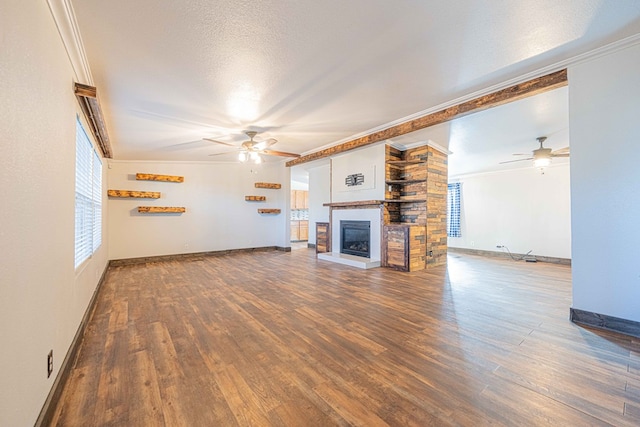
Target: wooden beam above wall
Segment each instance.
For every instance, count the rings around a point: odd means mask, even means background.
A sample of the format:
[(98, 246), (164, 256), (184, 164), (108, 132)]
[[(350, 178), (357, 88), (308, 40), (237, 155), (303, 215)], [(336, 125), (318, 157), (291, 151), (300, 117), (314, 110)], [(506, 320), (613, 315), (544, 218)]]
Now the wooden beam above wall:
[(504, 89), (470, 100), (430, 114), (425, 115), (397, 125), (351, 140), (347, 142), (287, 161), (286, 166), (288, 167), (324, 158), (406, 134), (432, 126), (466, 116), (467, 115), (535, 95), (567, 85), (567, 69), (559, 71), (508, 87)]
[(104, 118), (97, 96), (97, 90), (95, 87), (78, 83), (75, 83), (74, 90), (77, 98), (80, 104), (84, 114), (91, 128), (90, 129), (96, 140), (105, 158), (112, 158), (113, 156)]

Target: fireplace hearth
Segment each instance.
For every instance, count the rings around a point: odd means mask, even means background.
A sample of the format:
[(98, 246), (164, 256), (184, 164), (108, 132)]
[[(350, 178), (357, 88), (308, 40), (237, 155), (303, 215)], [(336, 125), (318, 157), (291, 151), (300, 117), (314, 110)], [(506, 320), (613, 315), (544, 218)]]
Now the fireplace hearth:
[(371, 253), (371, 244), (370, 221), (363, 221), (341, 220), (340, 223), (340, 243), (341, 241), (340, 253), (369, 258)]

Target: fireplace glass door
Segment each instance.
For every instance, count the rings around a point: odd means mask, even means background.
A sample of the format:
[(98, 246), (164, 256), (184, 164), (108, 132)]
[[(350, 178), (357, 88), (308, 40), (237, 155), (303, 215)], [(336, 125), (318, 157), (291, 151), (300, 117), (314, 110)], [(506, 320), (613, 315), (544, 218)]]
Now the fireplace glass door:
[(371, 244), (370, 239), (370, 221), (352, 221), (340, 220), (341, 253), (370, 258), (370, 248)]

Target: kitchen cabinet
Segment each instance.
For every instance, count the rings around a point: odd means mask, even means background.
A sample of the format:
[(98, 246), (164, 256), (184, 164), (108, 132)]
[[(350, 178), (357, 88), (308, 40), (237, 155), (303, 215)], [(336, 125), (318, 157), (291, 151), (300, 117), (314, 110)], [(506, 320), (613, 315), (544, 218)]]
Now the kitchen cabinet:
[(292, 210), (301, 209), (308, 209), (308, 191), (302, 190), (291, 190), (291, 199), (290, 206)]
[(291, 220), (290, 223), (290, 241), (308, 241), (308, 220)]

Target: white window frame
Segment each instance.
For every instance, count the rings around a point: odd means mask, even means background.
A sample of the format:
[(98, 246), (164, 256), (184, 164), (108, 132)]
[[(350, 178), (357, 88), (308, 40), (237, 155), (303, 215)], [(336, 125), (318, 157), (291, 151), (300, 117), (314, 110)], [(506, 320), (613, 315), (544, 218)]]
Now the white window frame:
[(75, 227), (74, 250), (74, 267), (77, 269), (97, 251), (102, 242), (102, 161), (86, 132), (78, 116), (76, 116), (76, 158), (75, 191)]
[(461, 187), (461, 183), (448, 183), (447, 206), (447, 237), (461, 237)]

